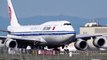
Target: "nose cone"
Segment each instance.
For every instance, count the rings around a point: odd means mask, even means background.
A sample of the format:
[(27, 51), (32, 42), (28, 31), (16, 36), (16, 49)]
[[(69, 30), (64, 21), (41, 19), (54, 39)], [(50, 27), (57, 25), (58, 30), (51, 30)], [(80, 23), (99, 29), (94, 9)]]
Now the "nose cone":
[(73, 31), (75, 31), (73, 27), (72, 26), (68, 26), (68, 30)]
[(72, 25), (68, 25), (70, 26), (66, 26), (62, 27), (64, 28), (64, 30), (72, 32), (75, 32), (74, 27), (73, 29)]

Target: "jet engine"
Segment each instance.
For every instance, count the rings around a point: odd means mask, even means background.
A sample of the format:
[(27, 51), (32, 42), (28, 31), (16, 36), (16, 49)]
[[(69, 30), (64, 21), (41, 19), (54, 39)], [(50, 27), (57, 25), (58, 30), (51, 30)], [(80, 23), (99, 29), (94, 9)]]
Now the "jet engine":
[(102, 37), (97, 37), (93, 42), (93, 43), (96, 47), (103, 48), (107, 48), (107, 38), (104, 36), (100, 36)]
[(14, 48), (17, 47), (18, 44), (17, 44), (16, 40), (11, 39), (7, 39), (5, 45), (6, 43), (6, 47)]
[(4, 45), (3, 40), (0, 40), (0, 47), (3, 47)]
[(89, 47), (88, 46), (87, 42), (81, 39), (78, 39), (75, 43), (74, 45), (76, 49), (81, 50), (85, 50)]

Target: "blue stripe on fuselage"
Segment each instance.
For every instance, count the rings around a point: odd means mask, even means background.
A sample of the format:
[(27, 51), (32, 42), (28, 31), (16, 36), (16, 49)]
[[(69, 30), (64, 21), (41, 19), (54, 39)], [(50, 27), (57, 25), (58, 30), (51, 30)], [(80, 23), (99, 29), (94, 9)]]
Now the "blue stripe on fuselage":
[(48, 35), (63, 35), (72, 34), (76, 34), (75, 31), (38, 31), (34, 32), (14, 32), (10, 35), (23, 36), (35, 36)]

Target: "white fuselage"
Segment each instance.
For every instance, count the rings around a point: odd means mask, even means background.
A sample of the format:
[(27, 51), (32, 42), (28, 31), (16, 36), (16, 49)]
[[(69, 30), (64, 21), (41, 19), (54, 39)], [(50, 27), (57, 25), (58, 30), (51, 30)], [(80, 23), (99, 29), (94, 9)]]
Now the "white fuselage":
[(50, 21), (52, 22), (47, 22), (43, 24), (39, 25), (32, 25), (26, 26), (14, 27), (10, 26), (9, 25), (8, 30), (12, 32), (10, 36), (16, 36), (24, 38), (33, 39), (43, 42), (40, 44), (45, 45), (62, 45), (67, 44), (73, 41), (75, 37), (75, 32), (71, 24), (69, 23), (71, 22), (65, 21)]
[(8, 6), (8, 10), (10, 18), (10, 26), (8, 26), (8, 31), (9, 31), (12, 33), (7, 36), (16, 37), (27, 38), (29, 40), (33, 40), (37, 41), (37, 40), (41, 42), (41, 45), (63, 45), (69, 43), (73, 40), (74, 40), (75, 36), (75, 32), (70, 22), (66, 21), (52, 21), (44, 23), (40, 25), (31, 25), (25, 26), (21, 25), (18, 23), (18, 19), (17, 18), (13, 7), (12, 2), (11, 0), (7, 0)]

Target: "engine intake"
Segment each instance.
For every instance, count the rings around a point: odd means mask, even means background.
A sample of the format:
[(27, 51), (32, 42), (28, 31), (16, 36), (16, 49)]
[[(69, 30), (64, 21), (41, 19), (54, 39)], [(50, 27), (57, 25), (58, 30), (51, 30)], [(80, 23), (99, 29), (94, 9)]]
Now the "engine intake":
[(8, 39), (5, 44), (6, 44), (7, 47), (13, 48), (17, 47), (17, 43), (16, 40), (10, 39)]
[(85, 50), (89, 47), (88, 46), (87, 42), (81, 39), (79, 39), (74, 43), (76, 44), (74, 44), (76, 49), (81, 50)]
[(94, 41), (93, 43), (96, 47), (101, 48), (107, 48), (107, 38), (102, 36), (103, 37), (97, 37)]
[(0, 47), (4, 47), (5, 46), (3, 41), (1, 39), (0, 41)]

